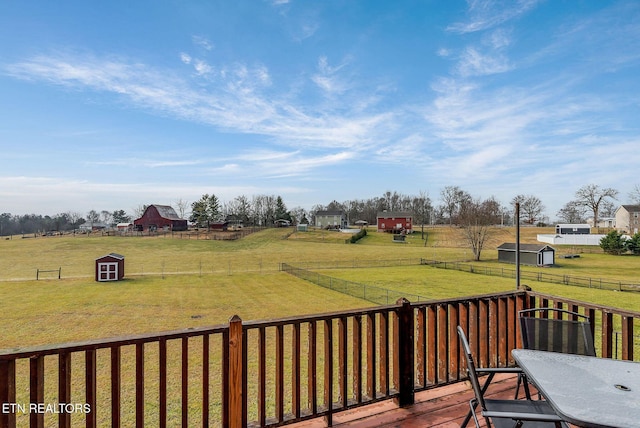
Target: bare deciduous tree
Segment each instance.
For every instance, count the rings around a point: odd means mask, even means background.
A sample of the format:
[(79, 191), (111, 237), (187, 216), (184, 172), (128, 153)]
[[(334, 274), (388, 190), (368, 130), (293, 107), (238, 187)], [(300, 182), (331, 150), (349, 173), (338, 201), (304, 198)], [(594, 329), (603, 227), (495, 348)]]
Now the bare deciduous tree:
[(457, 186), (447, 186), (442, 189), (440, 193), (442, 204), (442, 210), (448, 214), (449, 220), (449, 224), (452, 225), (456, 216), (459, 212), (463, 204), (471, 202), (472, 198), (468, 193)]
[(189, 205), (188, 201), (184, 200), (180, 197), (175, 203), (175, 204), (177, 208), (178, 214), (180, 218), (186, 218), (186, 211), (189, 206)]
[(581, 187), (575, 194), (576, 198), (575, 202), (579, 205), (585, 207), (593, 213), (593, 225), (597, 225), (598, 223), (599, 214), (602, 204), (606, 202), (608, 198), (617, 199), (618, 191), (612, 188), (601, 188), (597, 185), (591, 184)]
[(640, 185), (636, 184), (628, 196), (634, 204), (640, 204)]
[(584, 218), (585, 214), (585, 208), (577, 203), (576, 201), (570, 201), (563, 206), (556, 214), (561, 221), (571, 224), (582, 223), (586, 220)]
[(462, 227), (465, 237), (471, 248), (474, 255), (474, 260), (479, 262), (484, 245), (492, 232), (491, 226), (499, 223), (501, 219), (502, 208), (499, 202), (493, 197), (486, 200), (474, 199), (465, 200), (461, 205), (457, 223)]
[(525, 218), (525, 223), (532, 225), (536, 223), (541, 217), (545, 208), (540, 199), (533, 195), (518, 195), (512, 199), (512, 204), (514, 207), (516, 203), (520, 203), (520, 209)]
[(138, 206), (133, 208), (133, 210), (132, 210), (135, 217), (135, 218), (139, 218), (142, 217), (148, 206), (149, 205), (139, 205)]
[(412, 199), (412, 211), (415, 217), (415, 221), (421, 225), (422, 231), (422, 239), (424, 239), (424, 225), (430, 223), (430, 215), (433, 210), (431, 200), (428, 195), (426, 191), (421, 190), (418, 196)]

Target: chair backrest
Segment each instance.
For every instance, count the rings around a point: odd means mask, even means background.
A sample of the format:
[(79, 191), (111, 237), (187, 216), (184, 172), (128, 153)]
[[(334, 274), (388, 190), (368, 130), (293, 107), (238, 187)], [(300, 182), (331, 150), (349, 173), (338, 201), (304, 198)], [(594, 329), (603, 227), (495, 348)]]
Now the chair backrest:
[(485, 402), (476, 372), (476, 368), (471, 349), (464, 331), (461, 326), (457, 326), (457, 330), (460, 341), (462, 345), (467, 364), (467, 373), (473, 389), (474, 393), (479, 405), (482, 410), (486, 410)]
[[(552, 308), (536, 308), (518, 311), (519, 316), (523, 348), (582, 355), (596, 356), (591, 326), (588, 317), (575, 312)], [(561, 319), (564, 315), (568, 319)], [(541, 316), (545, 312), (546, 317)]]

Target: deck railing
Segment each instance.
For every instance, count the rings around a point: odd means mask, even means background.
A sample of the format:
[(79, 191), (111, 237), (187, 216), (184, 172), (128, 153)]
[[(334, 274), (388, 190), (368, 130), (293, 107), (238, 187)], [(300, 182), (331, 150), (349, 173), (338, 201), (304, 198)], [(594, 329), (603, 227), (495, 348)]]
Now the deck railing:
[(520, 346), (516, 320), (518, 310), (530, 307), (558, 307), (584, 313), (591, 318), (600, 356), (620, 358), (634, 360), (634, 325), (640, 321), (639, 314), (527, 291), (502, 293), (412, 304), (402, 298), (396, 304), (365, 309), (246, 323), (234, 315), (228, 325), (58, 345), (0, 351), (0, 427), (29, 426), (98, 426), (225, 426), (277, 426), (310, 418), (323, 417), (329, 426), (336, 412), (392, 398), (400, 406), (412, 405), (415, 392), (462, 380), (465, 376), (463, 359), (458, 344), (456, 327), (461, 324), (467, 331), (472, 348), (481, 366), (503, 366), (512, 364), (510, 350)]

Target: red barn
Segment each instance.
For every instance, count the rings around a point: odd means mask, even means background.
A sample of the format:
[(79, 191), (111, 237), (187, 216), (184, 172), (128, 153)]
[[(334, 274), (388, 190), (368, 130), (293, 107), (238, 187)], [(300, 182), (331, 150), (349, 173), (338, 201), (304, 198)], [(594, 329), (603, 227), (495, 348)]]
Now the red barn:
[(406, 212), (389, 212), (385, 211), (377, 214), (377, 231), (382, 232), (400, 233), (404, 231), (406, 233), (412, 233), (413, 220), (411, 214)]
[(118, 281), (124, 279), (124, 256), (114, 253), (108, 254), (95, 260), (95, 280), (99, 282), (108, 281)]
[(162, 230), (183, 231), (187, 230), (187, 220), (179, 218), (176, 212), (171, 206), (159, 205), (149, 205), (146, 209), (142, 216), (134, 221), (134, 228), (138, 231), (151, 231)]

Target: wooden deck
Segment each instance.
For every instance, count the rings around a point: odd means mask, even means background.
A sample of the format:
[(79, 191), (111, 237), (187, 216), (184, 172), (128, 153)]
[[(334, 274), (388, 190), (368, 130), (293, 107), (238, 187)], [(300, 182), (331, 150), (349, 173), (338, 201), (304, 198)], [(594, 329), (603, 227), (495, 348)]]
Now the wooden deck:
[[(473, 397), (473, 392), (468, 382), (462, 382), (416, 393), (415, 398), (415, 404), (406, 408), (400, 408), (391, 400), (369, 405), (356, 409), (334, 414), (333, 419), (333, 427), (346, 428), (366, 428), (370, 427), (397, 428), (429, 427), (438, 428), (459, 428), (469, 409), (469, 402)], [(512, 375), (496, 375), (487, 393), (487, 398), (513, 398), (517, 377)], [(288, 426), (298, 428), (319, 428), (327, 426), (322, 417), (298, 423)], [(472, 419), (467, 426), (472, 428), (474, 424)]]

